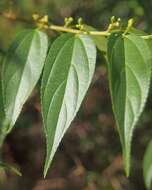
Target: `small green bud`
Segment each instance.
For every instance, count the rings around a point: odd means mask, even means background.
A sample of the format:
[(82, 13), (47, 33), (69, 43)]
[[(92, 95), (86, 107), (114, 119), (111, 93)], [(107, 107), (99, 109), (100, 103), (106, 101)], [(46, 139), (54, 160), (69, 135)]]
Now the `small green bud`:
[(42, 23), (48, 23), (48, 19), (49, 21), (48, 16), (49, 15), (46, 15), (42, 17), (39, 21)]
[(69, 17), (69, 21), (70, 23), (73, 22), (74, 18), (73, 20), (73, 17)]
[(65, 24), (68, 20), (68, 18), (66, 16), (64, 19)]
[(68, 27), (73, 21), (74, 19), (72, 17), (66, 18), (68, 17), (65, 17), (64, 22), (65, 23), (64, 26)]
[(119, 27), (120, 23), (119, 22), (115, 22), (114, 25), (115, 27)]
[(115, 16), (112, 16), (111, 19), (111, 23), (114, 23), (116, 19)]
[(128, 28), (131, 28), (132, 27), (134, 22), (133, 18), (132, 18), (128, 20)]
[(33, 14), (32, 17), (34, 21), (36, 21), (40, 18), (39, 14)]
[(120, 22), (121, 22), (121, 18), (118, 18), (117, 21)]
[(132, 27), (134, 22), (133, 18), (132, 18), (128, 20), (128, 24), (126, 29), (124, 33), (124, 35), (128, 33), (130, 31)]

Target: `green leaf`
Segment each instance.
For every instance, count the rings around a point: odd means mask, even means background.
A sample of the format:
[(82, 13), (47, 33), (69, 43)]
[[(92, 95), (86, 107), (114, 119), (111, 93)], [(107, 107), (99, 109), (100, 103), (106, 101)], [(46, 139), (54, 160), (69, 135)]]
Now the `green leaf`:
[(149, 89), (150, 84), (151, 68), (152, 57), (150, 49), (148, 45), (144, 39), (139, 36), (133, 34), (129, 35), (123, 35), (118, 33), (114, 33), (109, 37), (108, 46), (108, 58), (109, 62), (108, 64), (110, 89), (113, 109), (118, 128), (119, 133), (122, 145), (124, 158), (125, 170), (128, 177), (130, 169), (130, 162), (131, 142), (134, 128), (143, 110), (147, 97)]
[(143, 169), (145, 184), (148, 190), (149, 189), (151, 190), (152, 188), (152, 141), (151, 141), (148, 146), (145, 152), (143, 164)]
[(50, 49), (46, 62), (43, 75), (41, 92), (42, 106), (42, 111), (45, 129), (47, 146), (47, 153), (44, 171), (44, 176), (46, 176), (48, 170), (51, 163), (52, 159), (63, 136), (67, 130), (75, 116), (87, 91), (94, 73), (96, 56), (96, 50), (94, 45), (91, 39), (86, 35), (78, 35), (74, 36), (69, 34), (64, 34), (55, 41)]
[[(99, 35), (91, 35), (90, 37), (92, 38), (95, 44), (99, 50), (103, 52), (107, 52), (107, 37)], [(98, 31), (96, 29), (91, 26), (85, 25), (84, 24), (84, 29), (87, 31)]]
[(46, 56), (48, 46), (48, 42), (46, 34), (37, 30), (27, 30), (20, 33), (11, 45), (5, 58), (3, 63), (2, 78), (2, 82), (3, 100), (5, 112), (5, 129), (6, 133), (10, 132), (16, 121), (22, 109), (23, 105), (31, 93), (36, 84), (40, 77), (44, 64)]

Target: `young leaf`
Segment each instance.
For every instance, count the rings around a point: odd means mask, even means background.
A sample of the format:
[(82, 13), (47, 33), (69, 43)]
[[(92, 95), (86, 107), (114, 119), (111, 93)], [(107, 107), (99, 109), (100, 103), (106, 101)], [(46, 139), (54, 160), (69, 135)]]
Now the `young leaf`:
[(140, 37), (133, 34), (129, 35), (125, 35), (114, 33), (109, 37), (108, 46), (108, 56), (109, 64), (108, 62), (109, 78), (110, 90), (111, 94), (113, 109), (118, 128), (119, 133), (122, 145), (124, 158), (125, 168), (127, 176), (129, 175), (130, 166), (130, 162), (131, 142), (132, 138), (133, 130), (143, 110), (145, 104), (149, 89), (151, 74), (151, 69), (152, 57), (150, 49), (148, 45), (145, 40)]
[(4, 60), (2, 74), (2, 82), (3, 100), (5, 112), (5, 130), (7, 133), (11, 130), (15, 123), (21, 111), (23, 105), (31, 93), (36, 84), (40, 77), (42, 71), (46, 56), (48, 45), (47, 37), (44, 33), (37, 30), (27, 30), (20, 33), (16, 38), (9, 49), (7, 54)]
[(96, 50), (94, 45), (92, 41), (88, 36), (84, 35), (78, 35), (74, 36), (70, 34), (64, 34), (55, 41), (50, 49), (46, 62), (43, 75), (42, 82), (41, 94), (42, 104), (42, 112), (44, 123), (46, 136), (47, 148), (47, 153), (44, 171), (44, 176), (46, 176), (49, 167), (51, 163), (52, 159), (63, 136), (67, 130), (70, 125), (76, 114), (87, 91), (92, 79), (95, 67), (96, 54)]
[(145, 153), (144, 158), (143, 165), (143, 169), (145, 184), (147, 188), (147, 189), (151, 190), (152, 188), (152, 141), (151, 141), (148, 146)]

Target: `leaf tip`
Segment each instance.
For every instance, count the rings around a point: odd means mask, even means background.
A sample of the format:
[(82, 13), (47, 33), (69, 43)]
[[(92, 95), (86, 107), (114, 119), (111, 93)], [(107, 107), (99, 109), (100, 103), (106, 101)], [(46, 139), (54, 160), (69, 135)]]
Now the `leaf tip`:
[(48, 172), (49, 166), (49, 164), (46, 160), (43, 173), (44, 180), (46, 177)]
[(130, 175), (130, 158), (126, 156), (124, 158), (124, 166), (126, 178), (127, 177), (131, 176)]
[(125, 167), (125, 174), (127, 178), (130, 176), (130, 169)]
[(47, 175), (47, 170), (44, 170), (43, 175), (44, 180), (45, 179)]

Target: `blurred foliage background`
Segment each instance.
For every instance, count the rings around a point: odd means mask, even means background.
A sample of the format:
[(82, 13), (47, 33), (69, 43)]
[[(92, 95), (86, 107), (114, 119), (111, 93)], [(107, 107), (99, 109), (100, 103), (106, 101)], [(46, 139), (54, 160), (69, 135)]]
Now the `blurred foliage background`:
[[(64, 138), (57, 152), (46, 180), (43, 179), (42, 174), (45, 151), (45, 141), (40, 110), (39, 83), (32, 94), (29, 100), (25, 105), (16, 126), (12, 132), (7, 138), (2, 150), (2, 155), (5, 161), (20, 168), (23, 176), (19, 177), (9, 172), (0, 171), (0, 189), (3, 190), (138, 190), (145, 190), (142, 171), (142, 163), (145, 147), (151, 139), (152, 133), (152, 99), (150, 98), (152, 94), (151, 90), (146, 108), (134, 133), (133, 148), (132, 153), (133, 155), (131, 177), (127, 178), (125, 177), (122, 164), (121, 148), (112, 111), (108, 87), (106, 63), (101, 53), (102, 52), (98, 52), (97, 67), (92, 84), (77, 116)], [(86, 23), (95, 27), (100, 30), (105, 30), (112, 15), (122, 18), (126, 22), (128, 18), (133, 17), (136, 22), (136, 27), (150, 33), (152, 32), (152, 1), (150, 0), (11, 0), (0, 0), (0, 13), (10, 13), (15, 16), (24, 18), (30, 20), (33, 13), (48, 14), (51, 21), (56, 24), (62, 25), (65, 17), (73, 16), (75, 18), (82, 17)], [(8, 48), (12, 40), (18, 32), (26, 28), (36, 27), (30, 23), (14, 22), (6, 19), (0, 16), (0, 51), (1, 57)], [(50, 33), (49, 36), (55, 37), (54, 33)]]

